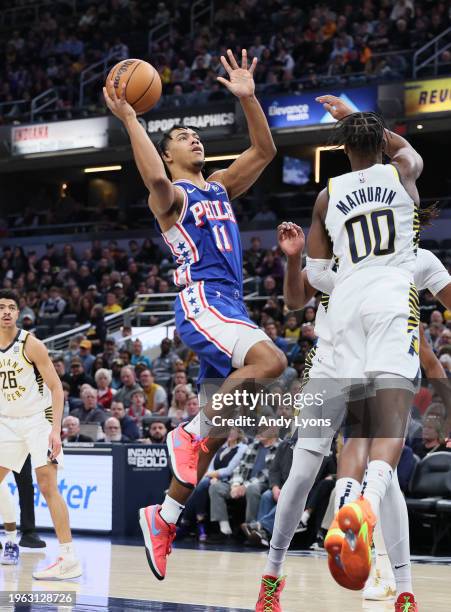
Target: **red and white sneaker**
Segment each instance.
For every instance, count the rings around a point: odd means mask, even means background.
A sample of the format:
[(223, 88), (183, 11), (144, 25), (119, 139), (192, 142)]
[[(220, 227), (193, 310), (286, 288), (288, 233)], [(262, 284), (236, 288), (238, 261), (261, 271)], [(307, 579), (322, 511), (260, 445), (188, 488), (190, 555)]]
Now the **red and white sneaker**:
[(43, 570), (35, 572), (32, 575), (35, 580), (67, 580), (77, 578), (82, 575), (82, 570), (80, 562), (76, 559), (72, 559), (70, 560), (59, 557), (55, 563)]
[(413, 594), (408, 592), (404, 592), (399, 595), (395, 603), (395, 612), (418, 612), (418, 605), (415, 599)]
[(200, 439), (186, 431), (182, 423), (176, 428), (168, 433), (166, 442), (168, 448), (170, 467), (173, 475), (179, 483), (188, 488), (195, 488), (198, 480), (197, 475), (197, 471), (199, 452), (200, 447), (204, 452), (208, 452), (205, 442), (206, 438)]
[(153, 505), (139, 510), (139, 523), (144, 536), (146, 555), (150, 568), (157, 579), (162, 581), (165, 577), (167, 561), (167, 557), (171, 552), (171, 546), (176, 534), (176, 526), (173, 524), (169, 524), (161, 518), (160, 513), (161, 505)]
[(277, 577), (266, 575), (262, 577), (260, 591), (255, 610), (255, 612), (283, 612), (280, 603), (280, 595), (285, 585), (285, 576)]

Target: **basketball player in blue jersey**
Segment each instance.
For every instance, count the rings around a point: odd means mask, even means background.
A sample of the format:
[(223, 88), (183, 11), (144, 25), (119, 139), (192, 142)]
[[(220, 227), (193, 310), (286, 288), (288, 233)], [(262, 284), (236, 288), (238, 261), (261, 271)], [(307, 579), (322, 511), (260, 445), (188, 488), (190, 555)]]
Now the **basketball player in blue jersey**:
[[(111, 111), (124, 123), (130, 138), (134, 156), (140, 174), (149, 191), (149, 207), (155, 216), (164, 240), (171, 251), (177, 264), (174, 280), (182, 289), (175, 301), (175, 310), (177, 329), (184, 343), (196, 352), (200, 360), (200, 374), (198, 380), (201, 402), (201, 412), (188, 424), (180, 426), (168, 435), (167, 442), (171, 467), (174, 477), (162, 506), (156, 505), (140, 509), (140, 523), (144, 536), (147, 558), (152, 571), (159, 580), (165, 579), (167, 559), (176, 530), (175, 525), (192, 490), (205, 472), (211, 457), (223, 442), (223, 438), (207, 438), (212, 428), (212, 417), (227, 414), (223, 409), (215, 411), (202, 390), (203, 382), (213, 379), (224, 380), (217, 395), (232, 392), (242, 386), (243, 381), (276, 378), (284, 371), (287, 362), (284, 355), (248, 317), (242, 294), (242, 252), (239, 231), (230, 202), (251, 187), (277, 152), (263, 111), (255, 96), (254, 72), (257, 60), (248, 65), (247, 52), (243, 49), (241, 68), (230, 50), (220, 59), (230, 79), (218, 78), (240, 101), (248, 126), (251, 145), (225, 170), (217, 171), (205, 180), (202, 171), (204, 164), (204, 148), (198, 134), (192, 129), (177, 125), (162, 137), (158, 152), (137, 120), (134, 110), (125, 100), (125, 89), (117, 96), (110, 97), (104, 88), (105, 100)], [(173, 180), (167, 178), (166, 169)]]

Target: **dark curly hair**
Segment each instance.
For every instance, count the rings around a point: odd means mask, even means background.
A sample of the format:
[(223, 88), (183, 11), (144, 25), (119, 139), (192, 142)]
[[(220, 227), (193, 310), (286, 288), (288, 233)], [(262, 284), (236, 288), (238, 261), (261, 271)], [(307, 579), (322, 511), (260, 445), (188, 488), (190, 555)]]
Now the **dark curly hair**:
[(364, 155), (371, 155), (383, 152), (385, 135), (386, 124), (381, 116), (373, 112), (358, 112), (348, 115), (336, 123), (331, 136), (331, 143), (336, 146), (345, 146), (354, 151)]

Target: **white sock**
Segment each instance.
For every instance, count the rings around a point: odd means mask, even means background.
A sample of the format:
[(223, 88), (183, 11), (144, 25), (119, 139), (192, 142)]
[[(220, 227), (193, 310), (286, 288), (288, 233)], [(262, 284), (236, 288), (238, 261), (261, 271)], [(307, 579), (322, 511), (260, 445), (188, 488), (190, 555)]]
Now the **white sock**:
[(299, 524), (307, 499), (323, 460), (323, 455), (296, 446), (293, 451), (293, 460), (288, 478), (283, 486), (277, 504), (273, 531), (268, 555), (263, 574), (271, 576), (278, 577), (283, 574), (283, 565), (289, 545)]
[(301, 520), (301, 522), (305, 525), (307, 525), (311, 514), (309, 510), (305, 510), (302, 515)]
[(59, 547), (60, 549), (60, 557), (61, 557), (65, 560), (71, 560), (75, 559), (75, 552), (73, 543), (72, 541), (70, 542), (64, 543), (60, 543)]
[(361, 491), (361, 483), (356, 480), (352, 478), (339, 478), (336, 483), (335, 492), (335, 504), (334, 508), (335, 510), (335, 515), (341, 507), (346, 504), (354, 501), (359, 498)]
[(398, 595), (405, 592), (413, 593), (412, 579), (410, 558), (406, 563), (400, 566), (395, 566), (393, 570), (396, 586), (396, 590)]
[(3, 519), (3, 523), (16, 523), (16, 513), (14, 504), (14, 500), (9, 487), (5, 481), (0, 482), (0, 515)]
[(379, 518), (379, 511), (381, 502), (385, 495), (393, 477), (393, 469), (388, 463), (382, 460), (374, 460), (369, 462), (367, 470), (367, 485), (364, 496), (369, 501), (374, 514)]
[(185, 506), (181, 504), (172, 498), (167, 494), (160, 510), (160, 515), (166, 523), (171, 524), (175, 524), (182, 513), (185, 507)]
[(201, 411), (186, 425), (184, 427), (187, 432), (193, 435), (203, 438), (207, 437), (209, 433), (213, 426), (212, 422), (205, 414), (203, 410), (199, 410)]
[(396, 584), (396, 588), (398, 595), (403, 592), (408, 592), (413, 593), (411, 569), (408, 512), (404, 496), (400, 488), (396, 470), (393, 475), (393, 479), (381, 504), (380, 510), (382, 531)]
[(219, 522), (219, 526), (221, 533), (223, 533), (225, 535), (230, 535), (232, 534), (232, 530), (230, 525), (229, 520), (222, 520), (220, 521)]
[(5, 531), (5, 542), (9, 542), (16, 543), (17, 539), (17, 528), (16, 530), (10, 531)]
[(380, 522), (380, 521), (377, 522), (373, 535), (373, 540), (375, 551), (375, 570), (379, 572), (380, 576), (383, 580), (394, 581), (394, 578), (390, 561), (385, 545)]

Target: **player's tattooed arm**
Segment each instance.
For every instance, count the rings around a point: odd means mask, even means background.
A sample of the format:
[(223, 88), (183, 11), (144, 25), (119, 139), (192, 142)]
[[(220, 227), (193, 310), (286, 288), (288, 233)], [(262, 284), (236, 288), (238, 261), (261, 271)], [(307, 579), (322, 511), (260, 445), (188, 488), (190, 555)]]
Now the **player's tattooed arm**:
[(128, 133), (131, 142), (134, 158), (142, 179), (150, 193), (149, 202), (149, 208), (158, 217), (168, 214), (176, 207), (181, 208), (183, 204), (183, 195), (179, 189), (175, 188), (167, 176), (163, 162), (155, 147), (143, 127), (137, 119), (136, 113), (131, 105), (125, 100), (125, 83), (120, 96), (116, 94), (114, 85), (111, 89), (112, 93), (110, 96), (104, 86), (103, 91), (106, 104), (113, 114), (122, 121)]
[(302, 228), (291, 222), (284, 222), (277, 227), (278, 244), (286, 256), (287, 263), (285, 271), (283, 293), (286, 306), (291, 310), (296, 310), (300, 309), (315, 295), (316, 291), (309, 283), (307, 277), (306, 272), (302, 270), (302, 256), (305, 244), (305, 237)]
[(255, 83), (253, 77), (257, 59), (253, 59), (248, 68), (247, 52), (243, 48), (241, 68), (238, 64), (231, 50), (227, 51), (227, 58), (221, 56), (221, 61), (229, 77), (229, 80), (218, 76), (218, 80), (239, 98), (247, 122), (251, 146), (246, 150), (226, 169), (214, 173), (208, 180), (216, 180), (224, 184), (231, 199), (235, 198), (246, 191), (253, 185), (264, 169), (272, 160), (277, 152), (266, 117), (255, 95)]
[(40, 373), (44, 382), (50, 390), (52, 399), (52, 409), (53, 417), (52, 430), (49, 439), (49, 448), (51, 451), (51, 459), (56, 458), (61, 449), (61, 440), (60, 438), (62, 417), (64, 405), (64, 395), (61, 382), (50, 358), (47, 349), (44, 344), (33, 336), (29, 335), (27, 338), (25, 350), (28, 357)]

